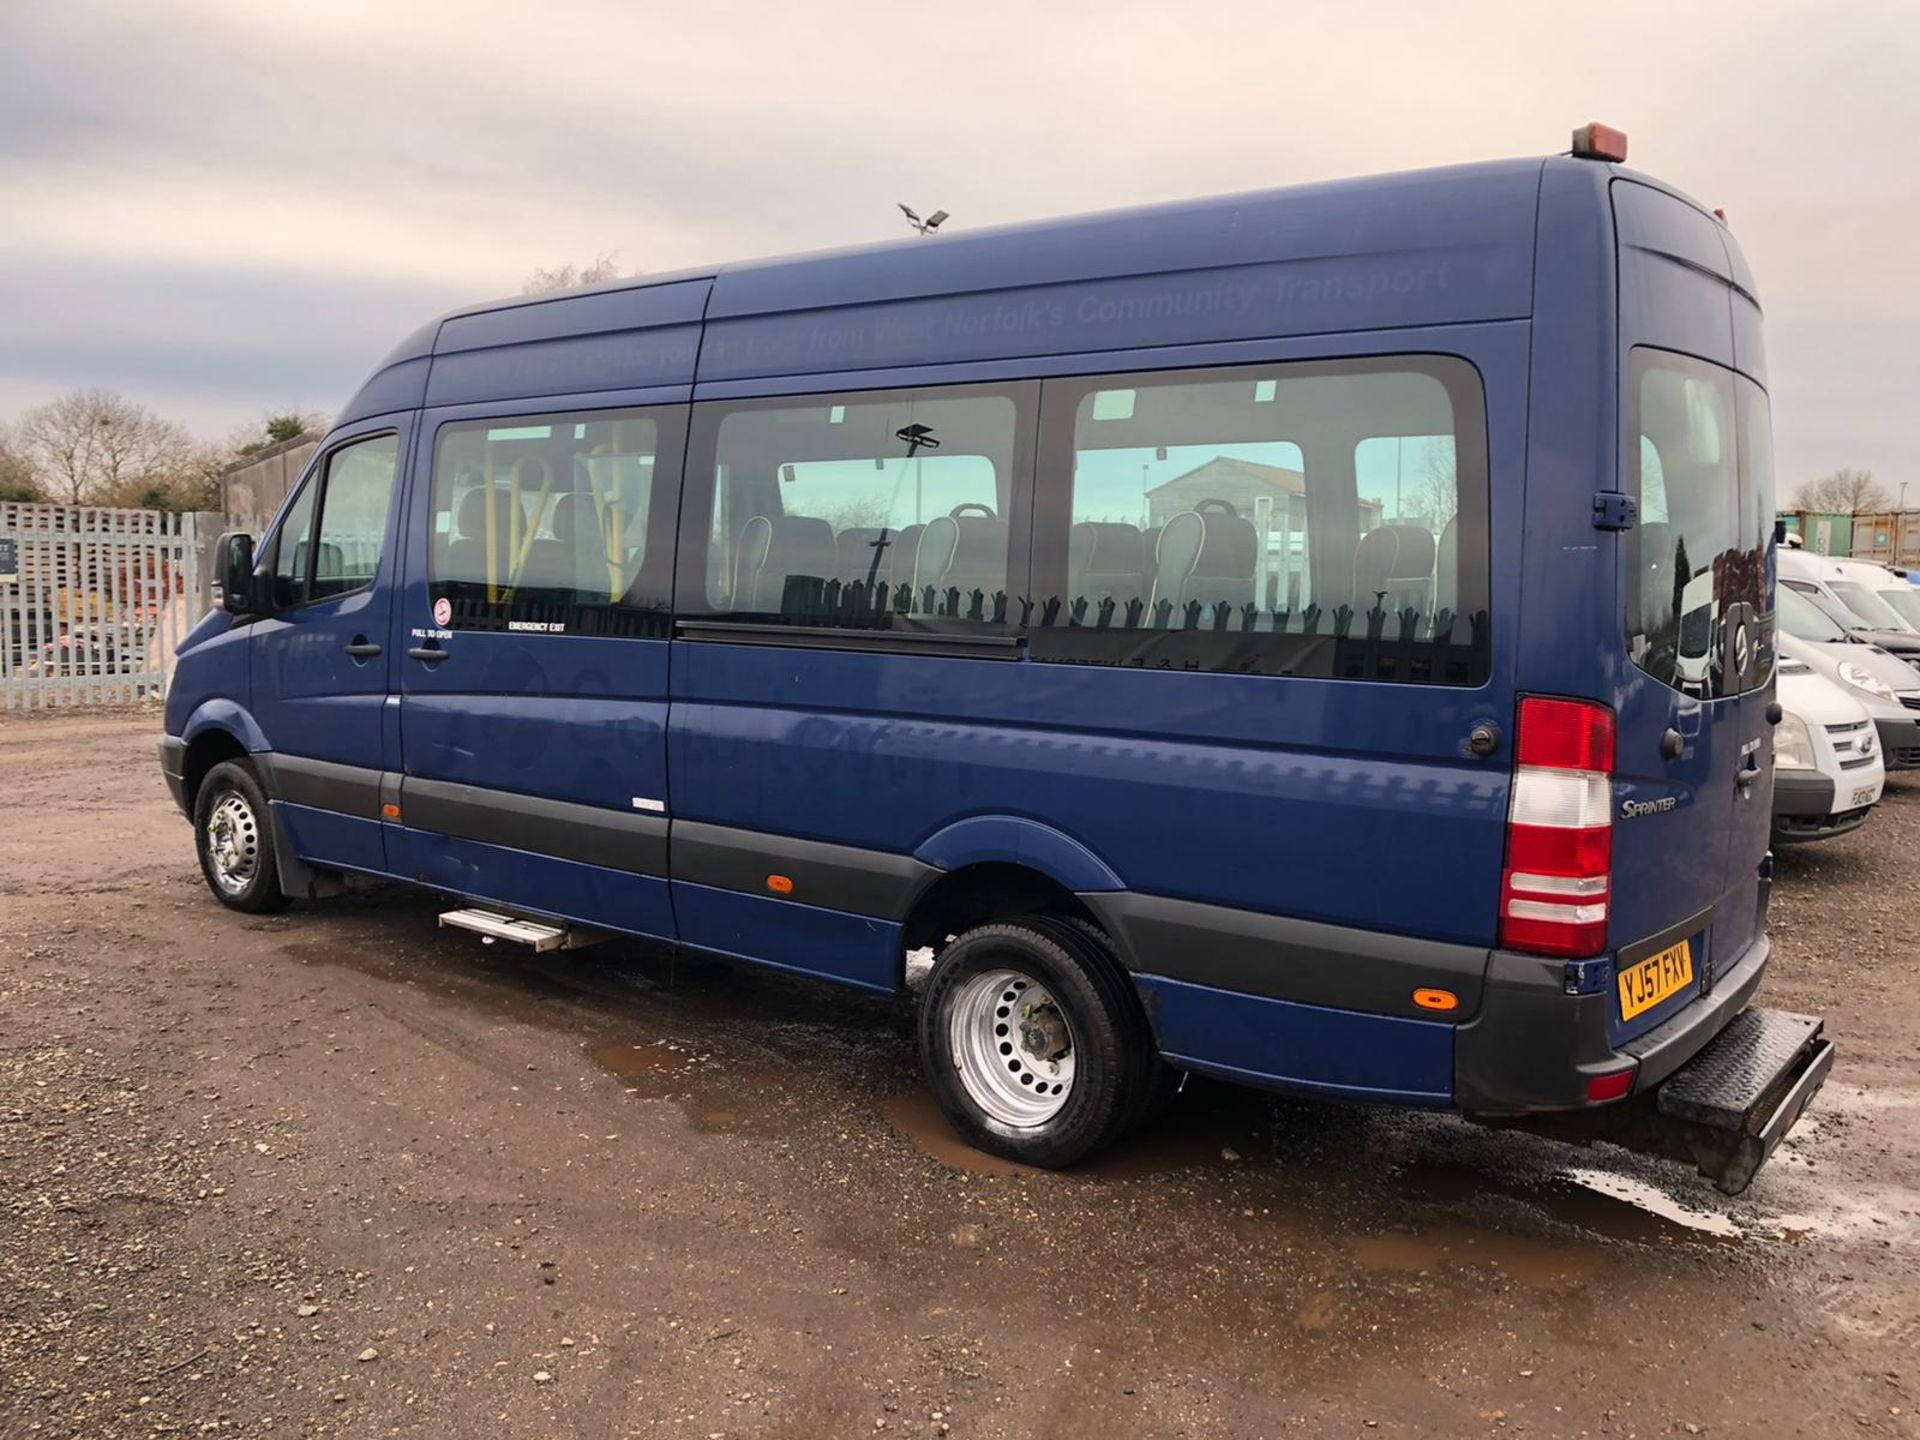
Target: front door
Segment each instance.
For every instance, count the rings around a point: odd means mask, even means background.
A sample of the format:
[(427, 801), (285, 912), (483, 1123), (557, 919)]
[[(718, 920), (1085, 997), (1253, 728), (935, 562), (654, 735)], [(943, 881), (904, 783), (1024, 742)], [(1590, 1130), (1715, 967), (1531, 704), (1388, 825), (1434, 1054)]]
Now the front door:
[(668, 624), (684, 407), (654, 406), (535, 414), (468, 406), (428, 412), (410, 508), (397, 666), (403, 778), (388, 841), (396, 871), (427, 885), (527, 912), (665, 938), (675, 934), (666, 878)]
[(270, 612), (254, 623), (251, 656), (254, 714), (271, 750), (257, 758), (295, 853), (311, 862), (374, 873), (386, 869), (380, 817), (380, 776), (390, 763), (384, 732), (390, 656), (388, 643), (395, 558), (389, 538), (398, 517), (397, 477), (409, 426), (376, 424), (334, 442), (312, 465), (275, 533), (263, 547), (260, 571), (270, 597)]

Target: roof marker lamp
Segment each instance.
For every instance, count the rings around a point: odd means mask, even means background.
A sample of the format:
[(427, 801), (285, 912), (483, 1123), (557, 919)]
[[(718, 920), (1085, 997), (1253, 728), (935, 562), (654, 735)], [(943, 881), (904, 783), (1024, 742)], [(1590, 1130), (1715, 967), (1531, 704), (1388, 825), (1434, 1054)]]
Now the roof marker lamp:
[(1626, 160), (1628, 143), (1625, 132), (1597, 122), (1591, 122), (1573, 131), (1572, 153), (1575, 157), (1621, 163)]

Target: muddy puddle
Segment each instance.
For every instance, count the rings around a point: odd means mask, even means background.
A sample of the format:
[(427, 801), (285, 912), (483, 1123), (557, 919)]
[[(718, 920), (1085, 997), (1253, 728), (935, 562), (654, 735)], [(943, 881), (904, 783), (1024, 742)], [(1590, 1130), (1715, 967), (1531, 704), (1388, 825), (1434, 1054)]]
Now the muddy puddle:
[[(365, 935), (324, 942), (292, 937), (277, 948), (300, 964), (347, 967), (508, 1018), (577, 1033), (587, 1057), (635, 1097), (674, 1105), (696, 1131), (758, 1135), (794, 1132), (827, 1108), (867, 1109), (924, 1155), (950, 1170), (989, 1178), (1041, 1177), (1067, 1185), (1199, 1181), (1236, 1185), (1235, 1200), (1253, 1224), (1315, 1233), (1364, 1271), (1403, 1273), (1462, 1265), (1496, 1269), (1523, 1285), (1547, 1287), (1576, 1283), (1598, 1265), (1607, 1242), (1657, 1247), (1738, 1245), (1748, 1237), (1799, 1243), (1809, 1236), (1883, 1227), (1884, 1216), (1829, 1214), (1807, 1194), (1792, 1196), (1794, 1214), (1768, 1218), (1681, 1183), (1671, 1190), (1627, 1170), (1565, 1162), (1524, 1136), (1499, 1135), (1438, 1118), (1286, 1101), (1197, 1080), (1168, 1117), (1071, 1171), (1053, 1175), (974, 1150), (954, 1132), (929, 1091), (916, 1083), (875, 1104), (860, 1093), (877, 1064), (902, 1081), (914, 1071), (911, 1043), (890, 1018), (897, 1008), (726, 966), (692, 964), (638, 947), (594, 955), (534, 956), (437, 932), (426, 913), (403, 920), (390, 913), (367, 917)], [(1340, 1214), (1387, 1218), (1385, 1231), (1355, 1239)], [(1843, 1099), (1877, 1109), (1904, 1096)], [(1774, 1162), (1784, 1172), (1797, 1168), (1790, 1146)]]
[(643, 1099), (669, 1101), (677, 1105), (691, 1126), (701, 1132), (769, 1134), (794, 1121), (804, 1091), (794, 1070), (771, 1064), (744, 1065), (689, 1044), (668, 1040), (616, 1042), (594, 1046), (589, 1053), (594, 1063), (617, 1077), (629, 1094)]

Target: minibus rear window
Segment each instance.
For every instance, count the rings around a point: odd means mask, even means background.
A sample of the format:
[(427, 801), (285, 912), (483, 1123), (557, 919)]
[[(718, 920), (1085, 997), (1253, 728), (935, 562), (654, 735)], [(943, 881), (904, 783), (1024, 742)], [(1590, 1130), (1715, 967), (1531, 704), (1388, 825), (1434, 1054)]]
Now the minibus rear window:
[(1737, 691), (1740, 677), (1730, 674), (1725, 644), (1729, 619), (1754, 618), (1766, 610), (1765, 548), (1742, 545), (1741, 490), (1737, 451), (1733, 372), (1692, 358), (1641, 347), (1629, 355), (1626, 489), (1639, 503), (1640, 522), (1626, 533), (1625, 634), (1634, 663), (1664, 684), (1704, 699)]

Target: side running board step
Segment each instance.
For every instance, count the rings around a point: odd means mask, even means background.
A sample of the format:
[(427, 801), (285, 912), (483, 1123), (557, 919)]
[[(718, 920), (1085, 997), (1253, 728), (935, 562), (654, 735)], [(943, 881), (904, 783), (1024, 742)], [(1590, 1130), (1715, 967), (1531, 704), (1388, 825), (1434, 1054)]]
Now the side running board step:
[(579, 948), (609, 939), (606, 933), (581, 927), (551, 924), (478, 908), (467, 908), (443, 912), (438, 918), (440, 926), (466, 930), (480, 935), (488, 941), (503, 940), (525, 945), (538, 952)]

